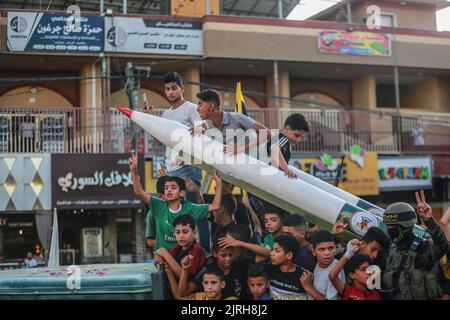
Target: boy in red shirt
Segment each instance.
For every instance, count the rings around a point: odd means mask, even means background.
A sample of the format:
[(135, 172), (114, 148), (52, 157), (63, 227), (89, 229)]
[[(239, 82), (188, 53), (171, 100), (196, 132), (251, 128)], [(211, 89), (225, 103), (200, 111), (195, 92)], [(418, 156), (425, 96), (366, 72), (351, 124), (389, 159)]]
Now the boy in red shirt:
[[(341, 300), (381, 300), (381, 296), (376, 289), (371, 290), (367, 287), (367, 283), (370, 276), (368, 269), (370, 260), (367, 256), (357, 253), (359, 249), (358, 245), (352, 241), (347, 244), (347, 250), (343, 257), (336, 263), (329, 275), (330, 280), (340, 296), (341, 296)], [(351, 284), (346, 284), (339, 279), (338, 275), (344, 267), (345, 265), (348, 270)]]
[(190, 274), (194, 277), (197, 273), (204, 265), (206, 261), (206, 256), (202, 247), (195, 239), (196, 230), (194, 218), (186, 213), (177, 217), (173, 222), (175, 238), (178, 244), (169, 250), (162, 247), (156, 251), (155, 255), (160, 256), (175, 274), (178, 279), (181, 274), (181, 260), (188, 255), (192, 256), (192, 264), (190, 268)]

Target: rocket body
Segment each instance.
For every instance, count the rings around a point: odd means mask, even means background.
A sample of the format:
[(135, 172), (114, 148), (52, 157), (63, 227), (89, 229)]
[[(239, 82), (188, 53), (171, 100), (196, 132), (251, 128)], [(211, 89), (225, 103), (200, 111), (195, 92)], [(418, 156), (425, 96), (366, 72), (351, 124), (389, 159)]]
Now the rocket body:
[(182, 158), (193, 157), (194, 163), (209, 172), (216, 168), (224, 180), (234, 184), (269, 202), (274, 204), (292, 213), (302, 213), (310, 222), (333, 224), (343, 215), (345, 215), (350, 231), (361, 236), (372, 226), (380, 227), (383, 221), (377, 216), (315, 186), (302, 179), (290, 179), (281, 171), (257, 159), (242, 153), (234, 155), (224, 153), (224, 145), (208, 136), (203, 134), (191, 136), (188, 127), (178, 122), (135, 111), (129, 112), (129, 109), (118, 108), (134, 122), (162, 143), (183, 153)]

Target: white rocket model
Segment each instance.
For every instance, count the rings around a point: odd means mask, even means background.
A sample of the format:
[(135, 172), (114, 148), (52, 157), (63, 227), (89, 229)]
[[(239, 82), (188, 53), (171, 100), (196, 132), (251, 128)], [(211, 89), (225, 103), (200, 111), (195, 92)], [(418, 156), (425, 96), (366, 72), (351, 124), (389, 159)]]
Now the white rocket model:
[(184, 158), (188, 155), (194, 157), (194, 164), (200, 165), (203, 169), (211, 173), (213, 169), (217, 169), (220, 173), (221, 178), (240, 187), (265, 200), (278, 206), (291, 213), (301, 213), (309, 221), (320, 224), (333, 224), (343, 215), (350, 231), (362, 237), (371, 226), (384, 227), (382, 220), (375, 215), (300, 179), (290, 179), (281, 171), (265, 163), (245, 154), (232, 155), (224, 153), (222, 144), (205, 135), (200, 134), (193, 136), (188, 132), (188, 127), (178, 122), (121, 107), (116, 108), (126, 115), (135, 123), (168, 147), (178, 149), (184, 153)]

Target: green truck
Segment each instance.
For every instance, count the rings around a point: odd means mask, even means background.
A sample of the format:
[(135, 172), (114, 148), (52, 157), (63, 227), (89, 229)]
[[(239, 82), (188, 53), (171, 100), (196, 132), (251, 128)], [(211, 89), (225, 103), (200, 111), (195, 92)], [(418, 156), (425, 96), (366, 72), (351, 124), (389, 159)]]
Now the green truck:
[(153, 264), (147, 263), (137, 263), (135, 264), (110, 264), (67, 266), (56, 268), (39, 268), (21, 269), (0, 271), (0, 300), (162, 300), (171, 299), (164, 272), (157, 270)]

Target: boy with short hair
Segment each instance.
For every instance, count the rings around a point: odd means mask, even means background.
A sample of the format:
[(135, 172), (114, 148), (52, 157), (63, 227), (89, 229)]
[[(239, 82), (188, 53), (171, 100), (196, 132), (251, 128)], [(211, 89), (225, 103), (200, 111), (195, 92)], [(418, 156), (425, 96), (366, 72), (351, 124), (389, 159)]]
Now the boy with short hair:
[(286, 118), (284, 127), (279, 134), (267, 142), (267, 152), (270, 159), (270, 164), (273, 166), (278, 168), (291, 178), (296, 178), (296, 175), (290, 169), (288, 164), (291, 157), (291, 143), (296, 144), (302, 141), (304, 136), (309, 130), (309, 123), (303, 115), (299, 113), (294, 113)]
[(272, 205), (265, 205), (265, 210), (264, 219), (266, 230), (270, 233), (264, 237), (262, 246), (269, 251), (273, 250), (274, 239), (282, 234), (282, 223), (284, 219), (287, 214), (285, 211), (280, 208), (276, 207)]
[(165, 193), (165, 201), (152, 196), (149, 203), (149, 215), (152, 215), (149, 220), (155, 223), (154, 227), (156, 239), (155, 249), (162, 247), (168, 250), (177, 245), (174, 235), (173, 221), (178, 216), (186, 213), (190, 215), (197, 221), (207, 217), (209, 213), (219, 209), (221, 204), (221, 179), (215, 172), (214, 179), (216, 182), (216, 193), (212, 204), (195, 204), (184, 200), (185, 181), (177, 177), (166, 177), (164, 195)]
[[(307, 271), (302, 275), (301, 282), (308, 295), (317, 300), (338, 300), (338, 293), (329, 279), (329, 274), (334, 266), (338, 262), (335, 259), (336, 249), (334, 236), (329, 231), (321, 230), (316, 233), (312, 239), (313, 245), (313, 254), (317, 259), (317, 263), (313, 273)], [(339, 272), (338, 278), (345, 284), (345, 275), (343, 271)]]
[(285, 216), (286, 212), (283, 210), (274, 206), (267, 205), (265, 215), (265, 226), (269, 233), (263, 240), (263, 244), (261, 246), (251, 243), (247, 241), (240, 241), (229, 235), (226, 236), (219, 239), (221, 246), (228, 247), (238, 247), (246, 249), (252, 251), (258, 255), (255, 261), (260, 262), (266, 260), (270, 257), (273, 247), (274, 243), (274, 239), (282, 234), (282, 222)]
[[(227, 153), (237, 154), (248, 150), (262, 143), (266, 143), (267, 139), (271, 137), (270, 130), (262, 124), (257, 122), (245, 115), (240, 113), (223, 111), (221, 108), (222, 101), (218, 91), (211, 89), (206, 89), (196, 95), (199, 100), (198, 107), (198, 111), (202, 120), (205, 120), (208, 127), (206, 134), (216, 137), (222, 137), (222, 143), (227, 146), (223, 147)], [(250, 130), (256, 134), (256, 139), (251, 139), (248, 143), (243, 141), (244, 139), (240, 139), (247, 130)], [(235, 141), (236, 136), (238, 141), (242, 142), (242, 144), (236, 144)], [(191, 133), (194, 134), (194, 128), (190, 128)]]
[(247, 273), (247, 285), (251, 294), (253, 300), (273, 300), (267, 292), (270, 285), (269, 275), (267, 267), (265, 263), (254, 263), (249, 266)]
[(181, 273), (181, 260), (187, 255), (193, 256), (190, 271), (191, 275), (195, 276), (200, 268), (206, 263), (206, 256), (204, 251), (200, 244), (195, 240), (196, 230), (195, 221), (193, 217), (187, 214), (183, 214), (175, 218), (173, 224), (175, 237), (178, 245), (169, 250), (162, 247), (155, 252), (155, 255), (160, 256), (173, 271), (178, 279)]
[[(343, 256), (334, 266), (329, 275), (330, 280), (340, 296), (342, 300), (381, 300), (381, 297), (377, 290), (369, 290), (367, 286), (367, 282), (370, 276), (368, 269), (371, 260), (365, 255), (357, 253), (360, 249), (356, 243), (351, 241), (347, 245), (347, 251)], [(341, 273), (345, 265), (352, 284), (347, 284), (339, 279), (338, 274)]]
[(312, 248), (311, 244), (307, 242), (305, 238), (307, 229), (307, 222), (301, 215), (297, 214), (291, 214), (283, 220), (282, 226), (282, 230), (284, 234), (289, 234), (295, 237), (298, 242), (299, 248), (297, 253), (294, 259), (294, 263), (307, 270), (311, 272), (314, 270), (316, 263), (316, 259), (312, 253)]
[(368, 257), (371, 262), (372, 263), (377, 260), (382, 252), (389, 248), (390, 240), (388, 236), (380, 228), (372, 227), (367, 230), (367, 232), (359, 242), (359, 253), (364, 255)]
[(224, 248), (219, 245), (218, 238), (213, 241), (212, 247), (213, 255), (208, 260), (205, 266), (199, 271), (195, 277), (188, 277), (187, 282), (181, 282), (181, 276), (180, 279), (179, 292), (180, 296), (187, 296), (188, 294), (193, 292), (198, 288), (202, 288), (202, 277), (207, 267), (213, 265), (220, 269), (223, 273), (226, 284), (222, 291), (223, 296), (226, 297), (232, 296), (239, 297), (242, 289), (242, 287), (239, 275), (242, 270), (238, 270), (234, 264), (236, 257), (233, 247)]
[(282, 234), (282, 222), (287, 213), (283, 210), (277, 207), (267, 204), (265, 207), (265, 216), (264, 214), (266, 230), (270, 233), (263, 238), (263, 243), (261, 246), (251, 243), (247, 241), (240, 241), (229, 235), (226, 236), (219, 239), (221, 246), (228, 247), (238, 247), (246, 249), (252, 251), (258, 255), (256, 258), (256, 262), (260, 262), (269, 259), (274, 243), (274, 239)]
[(270, 261), (267, 265), (269, 271), (270, 287), (270, 294), (274, 300), (306, 300), (307, 296), (300, 280), (304, 272), (301, 268), (293, 263), (293, 259), (298, 250), (298, 244), (296, 239), (290, 235), (282, 235), (275, 238), (273, 249), (270, 256)]
[(178, 299), (183, 300), (237, 300), (236, 296), (231, 296), (225, 297), (223, 291), (226, 285), (223, 271), (216, 266), (212, 265), (206, 267), (203, 273), (202, 278), (202, 286), (204, 291), (191, 294), (184, 296), (179, 292), (181, 292), (180, 287), (185, 286), (188, 280), (188, 276), (190, 267), (192, 261), (189, 256), (186, 256), (182, 262), (183, 269), (181, 274), (180, 283), (178, 293)]

